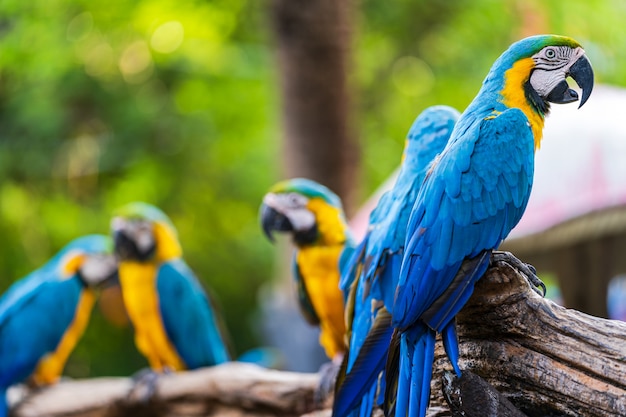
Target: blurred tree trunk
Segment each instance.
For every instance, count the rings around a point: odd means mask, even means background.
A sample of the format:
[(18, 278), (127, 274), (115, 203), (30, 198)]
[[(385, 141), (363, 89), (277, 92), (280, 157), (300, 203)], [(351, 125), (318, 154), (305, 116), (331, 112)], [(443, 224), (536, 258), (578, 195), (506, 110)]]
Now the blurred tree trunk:
[(353, 5), (352, 1), (320, 0), (273, 0), (271, 4), (272, 25), (276, 41), (282, 91), (285, 145), (286, 173), (289, 177), (300, 176), (315, 180), (329, 187), (342, 198), (347, 213), (353, 213), (356, 194), (359, 152), (351, 114), (350, 88), (347, 76), (350, 58), (350, 27)]

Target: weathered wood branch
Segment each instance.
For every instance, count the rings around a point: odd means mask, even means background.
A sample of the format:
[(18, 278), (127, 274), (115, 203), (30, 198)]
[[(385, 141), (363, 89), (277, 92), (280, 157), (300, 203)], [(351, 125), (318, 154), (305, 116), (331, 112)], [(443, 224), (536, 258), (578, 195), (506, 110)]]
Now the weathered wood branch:
[(78, 381), (65, 381), (53, 386), (30, 394), (14, 410), (15, 417), (56, 417), (65, 416), (82, 417), (165, 416), (169, 417), (182, 416), (298, 416), (322, 407), (315, 399), (315, 392), (319, 384), (319, 375), (274, 371), (249, 364), (233, 362), (210, 368), (159, 376), (155, 394), (149, 399), (142, 399), (133, 388), (133, 381), (129, 378), (100, 378)]
[[(451, 367), (439, 343), (437, 347), (429, 417), (458, 415), (487, 417), (517, 414), (506, 399), (527, 416), (582, 416), (591, 417), (626, 416), (626, 323), (597, 318), (559, 306), (542, 298), (532, 289), (523, 273), (510, 258), (498, 256), (487, 273), (477, 284), (474, 294), (457, 318), (460, 339), (461, 367), (485, 379), (493, 388), (486, 388), (470, 374), (448, 384), (448, 395), (454, 404), (451, 411), (442, 394), (442, 377)], [(311, 416), (331, 416), (329, 411), (317, 411), (323, 406), (314, 399), (320, 376), (267, 370), (248, 364), (232, 363), (212, 368), (164, 376), (158, 380), (156, 392), (150, 401), (134, 400), (132, 380), (125, 378), (106, 378), (83, 381), (68, 381), (29, 395), (15, 411), (16, 417), (63, 416), (87, 417), (164, 416), (298, 416), (307, 413)], [(484, 407), (475, 407), (479, 401), (484, 401)], [(498, 398), (498, 391), (505, 399)]]
[[(477, 284), (474, 294), (457, 318), (459, 330), (461, 359), (460, 366), (484, 378), (528, 416), (584, 416), (591, 417), (626, 416), (626, 323), (597, 318), (563, 307), (544, 299), (532, 290), (525, 276), (504, 257), (498, 257), (486, 274)], [(433, 403), (442, 405), (441, 386), (442, 371), (451, 369), (441, 346), (437, 347), (433, 385)]]

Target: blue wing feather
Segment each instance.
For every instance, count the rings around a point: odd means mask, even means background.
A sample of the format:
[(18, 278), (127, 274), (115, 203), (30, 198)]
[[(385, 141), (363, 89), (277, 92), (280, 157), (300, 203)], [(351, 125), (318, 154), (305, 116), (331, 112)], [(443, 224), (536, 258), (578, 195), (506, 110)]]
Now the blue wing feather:
[[(393, 328), (381, 329), (377, 327), (374, 332), (372, 327), (377, 325), (380, 312), (383, 305), (388, 309), (392, 309), (404, 249), (407, 223), (420, 187), (432, 161), (447, 143), (459, 114), (453, 109), (443, 106), (435, 106), (424, 111), (415, 121), (409, 132), (405, 159), (393, 188), (382, 196), (377, 206), (370, 216), (368, 233), (351, 258), (351, 266), (342, 272), (342, 283), (353, 282), (356, 287), (348, 364), (347, 369), (348, 375), (338, 388), (335, 397), (334, 416), (344, 416), (361, 401), (361, 407), (357, 408), (359, 416), (369, 416), (374, 404), (379, 403), (381, 397), (376, 397), (378, 376), (383, 369)], [(344, 273), (350, 274), (350, 278), (343, 278)]]
[(0, 317), (0, 386), (5, 388), (12, 384), (22, 381), (29, 377), (35, 369), (42, 356), (55, 350), (63, 335), (73, 319), (82, 288), (82, 284), (76, 276), (65, 280), (59, 280), (57, 273), (50, 276), (37, 275), (38, 285), (31, 285), (27, 282), (21, 281), (16, 284), (20, 289), (30, 288), (30, 292), (24, 293), (19, 301), (14, 298), (15, 292), (11, 292), (10, 297), (0, 299), (0, 305), (4, 306), (6, 301), (11, 302), (11, 308), (3, 308), (3, 313)]
[[(534, 139), (525, 115), (518, 109), (509, 109), (492, 118), (477, 119), (460, 134), (453, 137), (420, 190), (409, 221), (405, 256), (402, 262), (394, 306), (392, 311), (393, 325), (402, 331), (403, 340), (400, 363), (411, 363), (411, 372), (401, 371), (399, 375), (396, 411), (402, 414), (406, 410), (412, 415), (424, 416), (427, 408), (432, 359), (430, 351), (431, 333), (445, 331), (447, 349), (458, 373), (456, 340), (452, 329), (454, 317), (471, 296), (474, 284), (487, 269), (490, 251), (496, 248), (520, 219), (530, 195), (534, 163)], [(423, 331), (424, 323), (428, 323), (429, 331)], [(410, 392), (400, 392), (400, 387)]]
[(229, 354), (221, 332), (218, 319), (209, 298), (196, 277), (183, 260), (175, 260), (163, 264), (159, 269), (157, 279), (157, 288), (159, 295), (160, 310), (166, 333), (179, 354), (189, 369), (194, 369), (205, 366), (210, 366), (228, 361)]

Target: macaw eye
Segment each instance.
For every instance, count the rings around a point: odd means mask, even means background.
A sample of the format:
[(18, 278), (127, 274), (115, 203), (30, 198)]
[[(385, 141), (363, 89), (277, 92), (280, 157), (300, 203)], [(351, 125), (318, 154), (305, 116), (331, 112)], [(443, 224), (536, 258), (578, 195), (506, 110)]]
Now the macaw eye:
[(545, 52), (545, 56), (550, 59), (554, 58), (556, 55), (556, 51), (552, 48), (547, 48)]
[(293, 193), (292, 193), (288, 195), (288, 199), (290, 206), (295, 207), (297, 207), (301, 205), (302, 204), (302, 200), (300, 195)]

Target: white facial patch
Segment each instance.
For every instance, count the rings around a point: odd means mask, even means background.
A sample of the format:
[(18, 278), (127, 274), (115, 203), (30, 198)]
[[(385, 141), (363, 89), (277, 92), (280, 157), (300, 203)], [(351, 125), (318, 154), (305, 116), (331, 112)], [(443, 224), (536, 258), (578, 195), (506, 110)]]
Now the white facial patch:
[(264, 198), (264, 203), (275, 210), (288, 218), (295, 231), (311, 229), (316, 221), (315, 216), (307, 207), (309, 200), (307, 197), (297, 193), (283, 193), (279, 194), (273, 193), (269, 193)]
[(530, 83), (533, 89), (538, 93), (540, 97), (546, 97), (559, 83), (565, 79), (570, 68), (584, 53), (583, 49), (579, 47), (575, 49), (565, 46), (556, 47), (550, 46), (544, 48), (532, 57), (535, 62), (535, 68), (532, 73), (530, 79)]
[(117, 267), (115, 259), (113, 255), (105, 254), (93, 254), (91, 255), (87, 255), (85, 260), (81, 266), (80, 269), (81, 276), (86, 283), (91, 286), (99, 284), (107, 278), (111, 276)]

